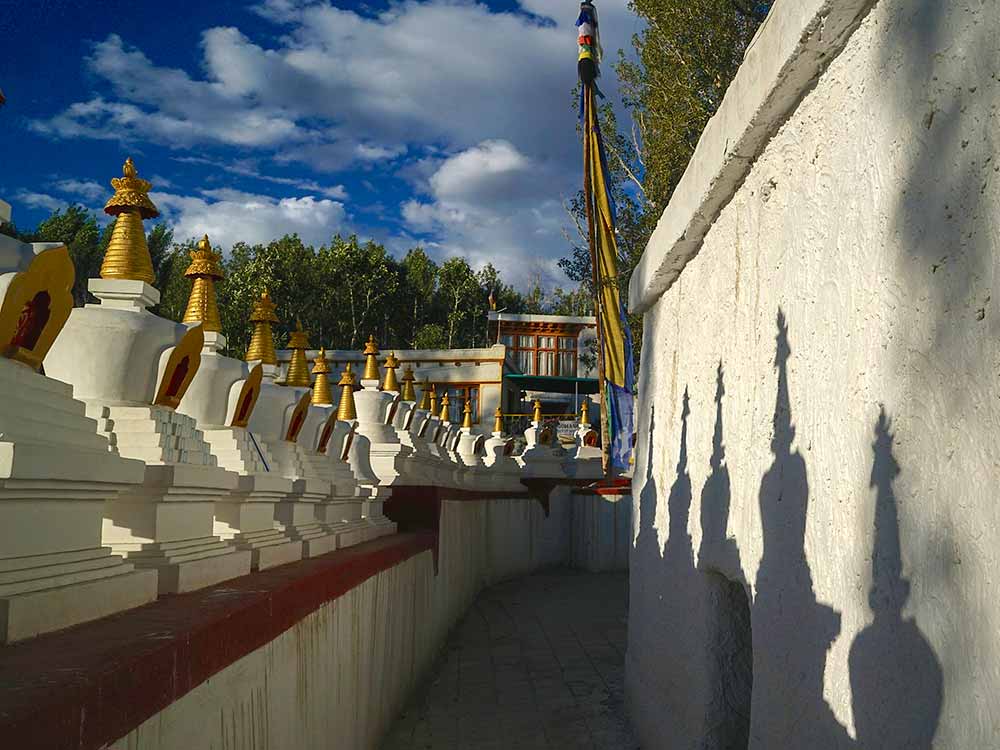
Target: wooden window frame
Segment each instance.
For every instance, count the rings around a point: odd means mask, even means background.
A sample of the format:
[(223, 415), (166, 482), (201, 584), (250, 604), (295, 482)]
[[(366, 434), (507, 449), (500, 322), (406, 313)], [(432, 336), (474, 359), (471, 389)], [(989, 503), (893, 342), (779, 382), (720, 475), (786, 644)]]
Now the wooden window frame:
[[(577, 377), (578, 371), (578, 337), (553, 332), (549, 333), (528, 333), (515, 332), (508, 334), (514, 343), (506, 346), (512, 351), (514, 362), (519, 362), (518, 353), (529, 352), (534, 371), (523, 374), (530, 375), (540, 375), (541, 370), (540, 363), (543, 352), (553, 354), (552, 376), (563, 377)], [(561, 373), (561, 355), (570, 352), (574, 354), (572, 373)], [(533, 347), (521, 347), (520, 338), (530, 336), (533, 342)], [(543, 347), (540, 341), (542, 337), (554, 339), (554, 347)], [(561, 339), (568, 339), (573, 341), (573, 348), (560, 348)]]

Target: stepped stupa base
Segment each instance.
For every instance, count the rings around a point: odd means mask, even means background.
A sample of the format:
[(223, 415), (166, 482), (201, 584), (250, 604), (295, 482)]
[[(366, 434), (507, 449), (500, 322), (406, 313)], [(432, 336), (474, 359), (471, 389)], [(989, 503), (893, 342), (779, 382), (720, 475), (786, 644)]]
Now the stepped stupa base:
[(292, 562), (298, 561), (303, 558), (303, 541), (292, 539), (281, 529), (275, 528), (269, 530), (237, 534), (229, 540), (237, 549), (251, 551), (251, 569), (256, 570), (263, 570)]
[(373, 539), (388, 535), (398, 533), (397, 524), (384, 515), (383, 507), (389, 493), (380, 488), (376, 497), (364, 500), (364, 517), (369, 526), (369, 538)]
[(362, 517), (362, 502), (360, 498), (351, 498), (347, 499), (328, 501), (318, 504), (315, 509), (316, 519), (337, 537), (337, 549), (356, 545), (371, 538), (369, 531), (370, 525)]
[(284, 526), (284, 535), (293, 541), (302, 542), (302, 558), (313, 557), (331, 552), (338, 548), (338, 537), (316, 519), (315, 507), (319, 504), (312, 502), (288, 501), (279, 503), (275, 507), (275, 519)]
[(157, 595), (157, 573), (151, 570), (139, 570), (106, 547), (98, 547), (93, 549), (46, 554), (0, 560), (0, 644), (9, 643), (102, 617), (154, 601)]
[(214, 534), (231, 543), (234, 547), (252, 551), (251, 566), (253, 570), (262, 570), (302, 559), (303, 554), (301, 541), (290, 538), (283, 528), (275, 524), (275, 506), (292, 486), (288, 480), (264, 474), (251, 474), (239, 476), (239, 492), (217, 501), (215, 505)]
[(212, 535), (198, 539), (144, 544), (137, 550), (127, 552), (127, 560), (137, 567), (155, 569), (159, 575), (159, 594), (182, 593), (199, 589), (249, 574), (251, 563), (251, 550), (238, 549)]

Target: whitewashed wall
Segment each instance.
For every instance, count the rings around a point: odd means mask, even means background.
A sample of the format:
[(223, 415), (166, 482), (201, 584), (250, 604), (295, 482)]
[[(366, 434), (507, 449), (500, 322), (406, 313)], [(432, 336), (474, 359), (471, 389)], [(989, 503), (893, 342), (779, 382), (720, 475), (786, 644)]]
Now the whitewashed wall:
[(266, 646), (237, 661), (112, 745), (115, 750), (209, 750), (362, 749), (375, 747), (402, 708), (409, 693), (429, 667), (453, 624), (468, 610), (479, 590), (491, 583), (569, 559), (571, 509), (566, 493), (554, 495), (548, 519), (537, 501), (525, 499), (443, 503), (440, 534), (439, 573), (435, 576), (431, 552), (423, 553), (372, 578), (308, 616)]
[[(627, 672), (629, 708), (645, 747), (666, 748), (951, 748), (1000, 748), (1000, 503), (1000, 308), (1000, 10), (994, 1), (880, 0), (766, 146), (709, 230), (699, 252), (646, 315), (641, 373)], [(745, 588), (751, 600), (753, 687), (748, 741), (738, 745), (742, 647), (738, 588)], [(775, 25), (786, 22), (792, 0), (775, 7)], [(779, 392), (779, 369), (786, 371), (787, 396)]]

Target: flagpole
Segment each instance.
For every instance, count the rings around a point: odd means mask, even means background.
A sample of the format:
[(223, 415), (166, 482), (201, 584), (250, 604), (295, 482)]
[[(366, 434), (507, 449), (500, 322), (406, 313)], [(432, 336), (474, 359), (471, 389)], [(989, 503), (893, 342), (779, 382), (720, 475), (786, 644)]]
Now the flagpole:
[(602, 473), (606, 478), (609, 474), (609, 454), (610, 436), (608, 428), (608, 419), (604, 365), (604, 336), (601, 323), (601, 299), (595, 239), (596, 228), (594, 220), (591, 169), (592, 165), (591, 140), (591, 119), (597, 117), (593, 112), (594, 97), (591, 84), (583, 83), (584, 109), (584, 198), (588, 228), (588, 240), (591, 263), (594, 300), (594, 312), (597, 325), (597, 346), (602, 456)]

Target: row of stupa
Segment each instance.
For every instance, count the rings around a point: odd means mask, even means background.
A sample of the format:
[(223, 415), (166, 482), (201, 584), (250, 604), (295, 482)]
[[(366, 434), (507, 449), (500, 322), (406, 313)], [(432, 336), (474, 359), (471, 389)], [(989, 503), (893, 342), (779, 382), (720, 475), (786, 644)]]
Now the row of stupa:
[(104, 210), (117, 218), (100, 273), (87, 287), (100, 302), (72, 309), (73, 266), (65, 246), (0, 238), (0, 354), (0, 534), (0, 642), (14, 641), (144, 604), (163, 594), (188, 591), (395, 532), (382, 503), (400, 485), (468, 489), (500, 495), (523, 491), (522, 477), (597, 476), (601, 454), (583, 428), (575, 451), (565, 452), (536, 416), (524, 451), (515, 457), (498, 419), (491, 437), (472, 432), (469, 403), (462, 426), (449, 423), (446, 393), (439, 403), (433, 386), (424, 388), (418, 403), (411, 369), (397, 381), (398, 360), (390, 354), (380, 368), (378, 344), (369, 338), (359, 384), (349, 364), (340, 376), (338, 405), (333, 406), (329, 366), (321, 350), (311, 369), (316, 381), (310, 384), (306, 332), (292, 332), (293, 361), (283, 385), (276, 384), (277, 363), (272, 333), (276, 306), (265, 291), (252, 309), (253, 336), (245, 361), (226, 357), (213, 284), (222, 276), (220, 259), (205, 236), (191, 254), (192, 291), (182, 324), (159, 317), (148, 310), (159, 301), (142, 221), (159, 215), (149, 196), (150, 183), (139, 178), (129, 158)]

